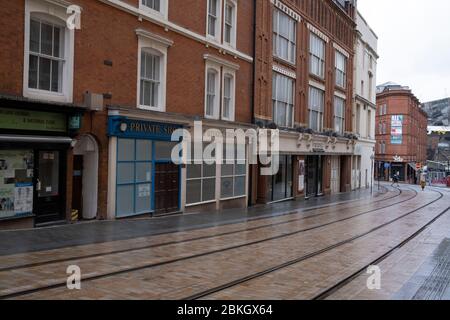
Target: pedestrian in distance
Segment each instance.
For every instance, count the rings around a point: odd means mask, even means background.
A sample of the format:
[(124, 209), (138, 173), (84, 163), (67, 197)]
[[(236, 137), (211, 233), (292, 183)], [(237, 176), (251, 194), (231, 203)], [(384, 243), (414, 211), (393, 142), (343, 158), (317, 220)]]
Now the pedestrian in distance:
[(420, 176), (420, 185), (422, 189), (422, 191), (424, 191), (426, 186), (426, 175), (425, 173), (421, 173)]
[(393, 177), (392, 181), (393, 179), (393, 183), (391, 185), (393, 188), (396, 183), (398, 188), (399, 186), (399, 172), (396, 173), (394, 173)]

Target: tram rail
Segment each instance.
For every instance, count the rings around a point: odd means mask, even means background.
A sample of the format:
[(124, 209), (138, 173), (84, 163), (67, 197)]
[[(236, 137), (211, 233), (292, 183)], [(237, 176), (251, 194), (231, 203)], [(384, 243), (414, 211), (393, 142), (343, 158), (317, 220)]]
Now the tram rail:
[[(164, 242), (150, 245), (138, 246), (131, 248), (117, 250), (113, 250), (90, 254), (72, 256), (64, 258), (48, 260), (32, 263), (11, 266), (0, 268), (0, 272), (3, 272), (28, 268), (36, 267), (48, 264), (68, 262), (69, 261), (86, 259), (124, 253), (173, 245), (202, 240), (217, 238), (218, 237), (231, 235), (249, 231), (253, 231), (291, 223), (314, 218), (334, 213), (334, 212), (325, 212), (279, 222), (266, 224), (248, 228), (243, 228), (236, 230), (209, 235)], [(336, 204), (325, 205), (318, 208), (310, 208), (299, 211), (292, 211), (274, 216), (250, 220), (248, 222), (258, 221), (293, 215), (298, 215), (317, 210), (327, 208), (335, 208)], [(390, 200), (398, 197), (402, 195), (402, 189), (394, 188), (400, 191), (392, 196), (356, 206), (356, 208)], [(384, 206), (382, 207), (363, 212), (360, 215), (369, 213), (389, 207), (390, 206)], [(414, 197), (393, 204), (399, 204), (410, 200), (414, 198)], [(166, 235), (171, 233), (165, 234), (158, 234), (158, 236)], [(347, 204), (349, 203), (342, 203), (339, 205)], [(244, 223), (242, 222), (238, 222), (234, 224)], [(339, 222), (343, 220), (338, 220), (335, 222)]]
[[(276, 236), (254, 241), (219, 249), (179, 258), (130, 268), (115, 271), (89, 277), (83, 278), (84, 282), (100, 279), (133, 272), (141, 270), (153, 268), (178, 262), (186, 260), (193, 259), (227, 251), (265, 242), (284, 238), (305, 232), (321, 228), (344, 221), (346, 221), (370, 213), (382, 210), (386, 208), (398, 205), (417, 197), (418, 191), (412, 190), (414, 192), (414, 196), (399, 202), (365, 212), (350, 216), (345, 218), (332, 221), (327, 223), (296, 231), (282, 234)], [(57, 283), (19, 291), (8, 294), (0, 295), (0, 299), (9, 299), (34, 293), (42, 291), (49, 290), (65, 286), (67, 284), (66, 283)], [(439, 200), (439, 198), (423, 206), (425, 207)], [(124, 252), (132, 251), (138, 249), (131, 249)], [(414, 212), (421, 209), (423, 207), (414, 210)], [(68, 261), (76, 259), (71, 257)], [(44, 265), (47, 263), (42, 263), (38, 265)], [(259, 226), (263, 228), (268, 226)], [(248, 229), (242, 231), (249, 231)], [(215, 235), (216, 238), (219, 235)], [(104, 254), (98, 255), (103, 256)]]

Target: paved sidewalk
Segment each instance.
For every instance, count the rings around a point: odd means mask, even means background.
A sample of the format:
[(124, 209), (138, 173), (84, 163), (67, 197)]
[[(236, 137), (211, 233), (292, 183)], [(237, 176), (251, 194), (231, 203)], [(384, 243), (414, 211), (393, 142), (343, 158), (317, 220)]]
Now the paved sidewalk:
[[(206, 212), (194, 214), (178, 215), (155, 218), (127, 220), (105, 221), (98, 221), (36, 229), (13, 231), (0, 231), (0, 256), (28, 252), (57, 249), (74, 246), (130, 239), (167, 233), (185, 231), (243, 222), (262, 218), (279, 216), (294, 211), (301, 211), (337, 203), (367, 199), (371, 197), (370, 189), (316, 198), (305, 201), (291, 201), (253, 207), (246, 209), (234, 209), (212, 212)], [(381, 195), (375, 187), (374, 197)]]

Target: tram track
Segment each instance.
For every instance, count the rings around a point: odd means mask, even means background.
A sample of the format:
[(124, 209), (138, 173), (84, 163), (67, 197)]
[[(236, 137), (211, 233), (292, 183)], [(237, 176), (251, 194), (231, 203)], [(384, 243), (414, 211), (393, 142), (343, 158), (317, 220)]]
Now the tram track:
[(324, 300), (331, 296), (345, 286), (361, 275), (366, 272), (369, 267), (374, 265), (378, 265), (421, 234), (426, 230), (432, 226), (435, 222), (450, 211), (450, 206), (449, 206), (426, 224), (419, 229), (403, 241), (401, 242), (379, 257), (367, 264), (363, 267), (349, 276), (340, 281), (331, 287), (323, 291), (319, 294), (315, 296), (312, 300)]
[[(289, 267), (327, 252), (364, 237), (370, 234), (394, 223), (435, 203), (443, 198), (444, 194), (440, 191), (432, 190), (440, 195), (438, 198), (420, 207), (410, 211), (394, 219), (380, 225), (368, 231), (324, 248), (297, 258), (256, 273), (240, 278), (210, 289), (202, 291), (190, 296), (186, 297), (180, 300), (195, 300), (200, 299), (247, 282), (267, 275), (285, 268)], [(450, 208), (444, 211), (441, 216), (447, 212)], [(430, 222), (431, 225), (436, 219), (432, 219)]]
[[(119, 250), (114, 250), (84, 255), (72, 256), (65, 258), (55, 259), (43, 261), (0, 268), (0, 272), (4, 272), (22, 269), (37, 267), (49, 264), (58, 263), (62, 263), (75, 260), (80, 260), (105, 256), (117, 254), (126, 253), (148, 249), (197, 241), (202, 240), (211, 239), (223, 236), (227, 236), (249, 231), (254, 231), (277, 226), (314, 218), (330, 214), (334, 212), (325, 212), (308, 216), (288, 220), (279, 222), (266, 224), (258, 226), (219, 233), (213, 235), (201, 236), (179, 240), (169, 241), (152, 245), (139, 246), (131, 248)], [(250, 220), (248, 221), (256, 221), (292, 215), (299, 214), (336, 206), (336, 205), (331, 204), (317, 208), (310, 208), (300, 211), (291, 211), (287, 213), (265, 218)], [(358, 205), (358, 207), (375, 204), (375, 203), (387, 201), (401, 196), (403, 192), (400, 188), (395, 188), (400, 192), (395, 195), (365, 204)], [(360, 213), (357, 216), (367, 214), (376, 211), (411, 200), (418, 195), (416, 194), (414, 197), (398, 202), (394, 204), (385, 206)], [(340, 222), (346, 220), (337, 220), (334, 222)], [(347, 204), (349, 203), (341, 203), (341, 205)], [(355, 215), (349, 218), (356, 217)]]
[[(197, 254), (170, 260), (138, 266), (92, 276), (86, 277), (83, 278), (83, 282), (91, 281), (114, 276), (158, 267), (192, 259), (203, 257), (214, 254), (241, 248), (253, 245), (284, 238), (299, 234), (301, 233), (318, 229), (341, 222), (345, 221), (374, 212), (398, 205), (411, 200), (418, 196), (418, 191), (412, 190), (415, 195), (402, 201), (379, 208), (347, 217), (342, 219), (331, 221), (331, 222), (291, 232), (282, 234), (276, 236), (245, 243), (200, 253)], [(38, 292), (64, 287), (67, 283), (59, 282), (58, 283), (46, 285), (35, 288), (23, 290), (8, 294), (0, 295), (0, 299), (10, 299)], [(440, 198), (431, 202), (424, 206), (425, 207), (439, 200)], [(133, 249), (131, 250), (126, 250), (125, 252), (133, 251), (138, 249)], [(64, 261), (71, 261), (75, 258), (71, 258)], [(43, 263), (38, 266), (49, 264), (50, 263)], [(104, 256), (104, 254), (100, 254), (97, 256)], [(416, 211), (424, 207), (422, 207), (415, 210)], [(216, 237), (219, 235), (214, 235), (212, 237)], [(247, 229), (243, 231), (250, 231)], [(10, 271), (18, 269), (11, 269)]]

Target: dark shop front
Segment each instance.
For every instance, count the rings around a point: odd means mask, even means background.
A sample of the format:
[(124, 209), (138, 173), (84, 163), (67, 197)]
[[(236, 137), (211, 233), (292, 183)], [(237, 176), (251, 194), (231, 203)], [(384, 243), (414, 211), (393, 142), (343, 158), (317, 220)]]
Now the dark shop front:
[(81, 110), (71, 107), (56, 106), (30, 103), (25, 101), (14, 101), (9, 100), (0, 100), (0, 229), (18, 228), (40, 226), (66, 220), (66, 198), (67, 154), (72, 142), (71, 134), (81, 126)]

